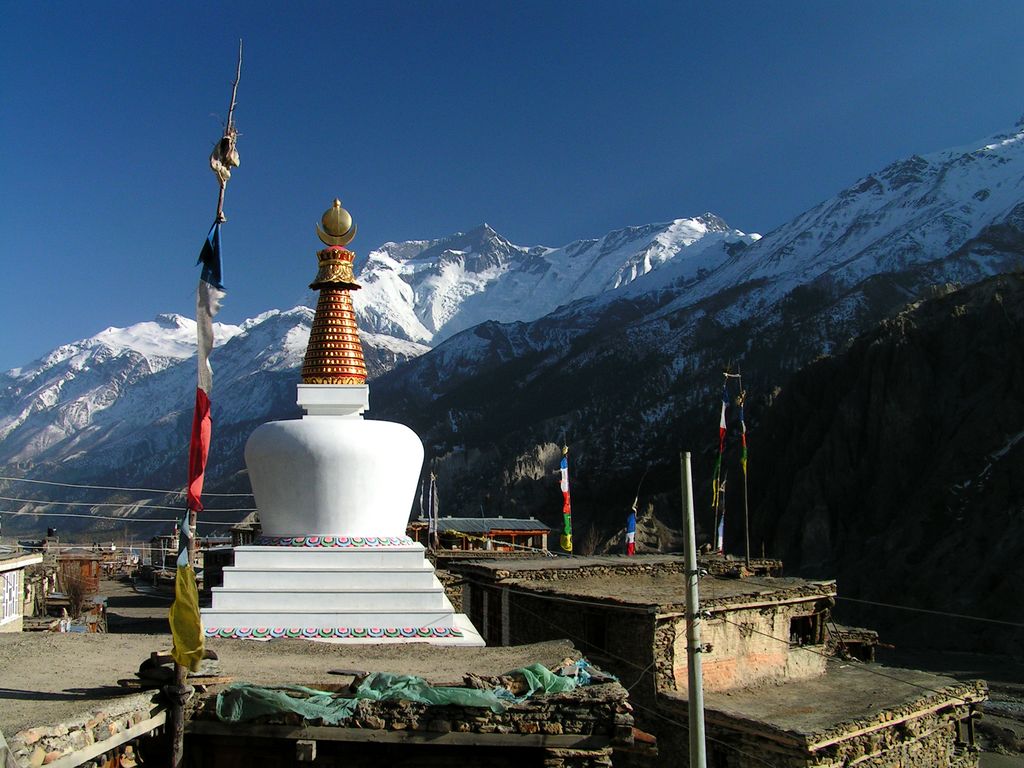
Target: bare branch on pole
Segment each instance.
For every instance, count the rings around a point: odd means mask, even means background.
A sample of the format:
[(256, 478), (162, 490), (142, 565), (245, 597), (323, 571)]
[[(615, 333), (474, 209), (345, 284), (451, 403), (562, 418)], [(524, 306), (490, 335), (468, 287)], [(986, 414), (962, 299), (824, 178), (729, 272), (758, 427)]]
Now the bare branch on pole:
[(218, 178), (220, 188), (217, 206), (216, 221), (221, 222), (227, 221), (223, 209), (224, 198), (227, 183), (231, 175), (231, 168), (238, 167), (240, 163), (236, 145), (238, 135), (234, 120), (234, 112), (236, 105), (237, 88), (240, 78), (242, 59), (242, 41), (240, 40), (235, 80), (233, 82), (231, 98), (223, 136), (218, 142), (210, 156), (210, 166)]

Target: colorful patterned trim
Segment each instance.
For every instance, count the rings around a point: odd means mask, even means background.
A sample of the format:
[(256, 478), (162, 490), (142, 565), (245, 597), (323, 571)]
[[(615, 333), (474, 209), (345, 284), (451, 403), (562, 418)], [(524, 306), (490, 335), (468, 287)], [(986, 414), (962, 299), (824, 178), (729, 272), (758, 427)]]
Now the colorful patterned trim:
[(279, 537), (264, 536), (257, 539), (255, 545), (262, 546), (299, 547), (310, 548), (320, 547), (337, 548), (366, 548), (410, 545), (414, 543), (409, 536), (391, 537), (356, 537), (334, 536), (313, 536)]
[(294, 638), (313, 639), (327, 638), (334, 639), (366, 639), (461, 638), (465, 635), (460, 629), (452, 627), (436, 627), (416, 628), (412, 627), (394, 628), (277, 628), (257, 627), (217, 628), (209, 627), (204, 630), (207, 638), (260, 639)]

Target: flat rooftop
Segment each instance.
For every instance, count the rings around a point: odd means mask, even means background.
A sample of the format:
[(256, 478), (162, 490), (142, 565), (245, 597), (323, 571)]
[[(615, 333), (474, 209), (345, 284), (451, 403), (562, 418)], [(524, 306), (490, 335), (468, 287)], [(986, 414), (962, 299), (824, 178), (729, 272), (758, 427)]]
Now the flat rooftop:
[[(656, 555), (632, 557), (606, 556), (517, 560), (513, 562), (480, 560), (459, 565), (458, 569), (469, 574), (477, 573), (525, 591), (590, 600), (607, 604), (666, 611), (683, 610), (685, 602), (685, 580), (681, 555)], [(751, 603), (812, 600), (836, 595), (835, 581), (812, 581), (798, 578), (761, 576), (746, 578), (706, 576), (699, 582), (699, 596), (702, 607), (712, 608)]]
[[(114, 708), (123, 700), (153, 697), (153, 692), (143, 693), (116, 685), (120, 678), (134, 678), (139, 665), (153, 652), (171, 648), (170, 634), (76, 634), (24, 633), (0, 633), (0, 731), (9, 736), (27, 727), (62, 723), (99, 708)], [(338, 685), (351, 679), (328, 672), (335, 669), (401, 673), (420, 676), (433, 683), (460, 683), (466, 673), (493, 677), (536, 662), (552, 667), (568, 657), (580, 657), (569, 641), (555, 641), (516, 647), (465, 648), (461, 647), (440, 648), (422, 643), (382, 645), (343, 645), (284, 639), (269, 642), (207, 639), (207, 648), (217, 652), (222, 673), (238, 681), (264, 685)]]
[[(743, 727), (770, 734), (777, 740), (805, 749), (816, 749), (844, 735), (883, 722), (890, 724), (951, 701), (979, 701), (985, 697), (986, 684), (982, 681), (961, 681), (930, 673), (856, 662), (829, 663), (826, 674), (816, 678), (767, 684), (759, 687), (722, 692), (705, 692), (706, 722), (728, 728)], [(661, 694), (685, 708), (686, 696), (683, 692)]]

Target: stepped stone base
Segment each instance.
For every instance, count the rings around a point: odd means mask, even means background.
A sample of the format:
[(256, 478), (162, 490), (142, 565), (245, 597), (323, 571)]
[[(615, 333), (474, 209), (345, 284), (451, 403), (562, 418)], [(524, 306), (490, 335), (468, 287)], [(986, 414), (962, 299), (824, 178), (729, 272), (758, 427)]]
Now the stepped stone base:
[(265, 640), (290, 637), (337, 643), (385, 643), (426, 642), (439, 645), (484, 646), (482, 638), (464, 614), (456, 614), (424, 553), (424, 547), (403, 537), (351, 538), (328, 536), (308, 536), (275, 539), (235, 549), (235, 565), (224, 569), (224, 586), (212, 588), (212, 607), (201, 612), (207, 636)]

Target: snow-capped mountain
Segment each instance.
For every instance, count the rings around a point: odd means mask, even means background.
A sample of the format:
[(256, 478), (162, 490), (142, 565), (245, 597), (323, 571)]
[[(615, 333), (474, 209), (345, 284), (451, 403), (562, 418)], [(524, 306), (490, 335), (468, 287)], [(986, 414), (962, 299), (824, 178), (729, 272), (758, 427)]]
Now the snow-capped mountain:
[[(607, 289), (581, 298), (567, 292), (558, 306), (530, 325), (485, 326), (455, 337), (445, 328), (447, 340), (405, 373), (435, 398), (438, 383), (471, 376), (480, 367), (542, 350), (562, 350), (575, 338), (592, 330), (610, 304), (621, 312), (639, 314), (642, 328), (631, 331), (637, 343), (676, 350), (674, 366), (682, 367), (691, 338), (702, 322), (728, 328), (747, 323), (778, 327), (785, 314), (814, 306), (817, 316), (806, 318), (800, 330), (809, 357), (830, 351), (930, 285), (953, 282), (966, 284), (1023, 264), (1012, 243), (998, 243), (1000, 227), (1024, 229), (1024, 121), (1013, 130), (966, 146), (900, 161), (868, 176), (763, 237), (742, 235), (711, 215), (664, 225), (626, 230), (649, 242), (628, 264), (653, 268), (604, 272), (600, 278)], [(613, 243), (623, 236), (619, 231), (593, 243)], [(899, 277), (883, 289), (878, 280), (886, 275)], [(557, 251), (572, 255), (584, 242)], [(658, 257), (675, 248), (672, 258)], [(644, 310), (629, 309), (631, 301)]]
[[(196, 322), (179, 316), (163, 315), (154, 320), (122, 329), (108, 329), (93, 337), (63, 346), (31, 365), (2, 374), (0, 463), (12, 471), (3, 474), (89, 482), (107, 477), (103, 484), (137, 487), (177, 488), (182, 484), (182, 441), (188, 439), (195, 384)], [(219, 451), (211, 457), (211, 479), (221, 467), (226, 478), (238, 470), (235, 465), (248, 432), (263, 420), (297, 415), (295, 388), (314, 312), (302, 306), (286, 311), (272, 310), (237, 326), (215, 325), (214, 378), (214, 416), (218, 424)], [(370, 333), (362, 336), (369, 375), (374, 376), (428, 349), (421, 344)]]
[[(389, 243), (372, 253), (359, 278), (365, 287), (355, 297), (370, 379), (430, 349), (419, 340), (434, 341), (493, 317), (518, 321), (540, 317), (563, 303), (621, 287), (677, 258), (699, 259), (699, 254), (722, 252), (727, 243), (752, 242), (757, 238), (731, 229), (712, 215), (615, 231), (603, 237), (556, 248), (514, 246), (486, 225), (433, 242)], [(0, 375), (0, 462), (20, 474), (44, 473), (82, 480), (118, 473), (118, 484), (175, 488), (179, 483), (180, 446), (187, 437), (195, 376), (195, 321), (175, 315), (161, 315), (153, 321), (104, 331), (92, 337), (60, 347), (33, 364)], [(297, 415), (294, 391), (314, 311), (301, 305), (287, 311), (271, 310), (236, 326), (216, 325), (214, 415), (218, 424), (219, 458), (213, 458), (208, 476), (216, 483), (218, 467), (226, 479), (238, 471), (244, 438), (260, 421)]]
[[(95, 416), (108, 408), (140, 381), (196, 354), (196, 324), (194, 320), (172, 314), (163, 314), (148, 322), (142, 322), (127, 328), (108, 328), (92, 337), (61, 346), (30, 365), (0, 375), (0, 443), (3, 447), (5, 461), (18, 461), (30, 459), (91, 424)], [(215, 336), (222, 343), (242, 331), (235, 326), (216, 323)]]
[(1024, 268), (1024, 123), (1012, 131), (968, 146), (899, 162), (865, 178), (760, 239), (726, 238), (694, 259), (678, 256), (617, 289), (569, 303), (530, 323), (484, 323), (445, 340), (430, 352), (382, 378), (375, 387), (385, 415), (413, 425), (437, 458), (449, 500), (475, 510), (485, 497), (507, 514), (536, 497), (519, 495), (518, 471), (541, 446), (572, 436), (581, 470), (600, 480), (578, 482), (575, 490), (605, 508), (616, 492), (631, 494), (646, 466), (669, 446), (714, 444), (697, 425), (717, 425), (723, 366), (740, 366), (751, 392), (770, 393), (807, 361), (845, 349), (851, 339), (909, 303), (991, 275)]
[[(516, 485), (517, 466), (571, 427), (595, 474), (614, 466), (629, 474), (659, 446), (675, 444), (690, 431), (725, 363), (740, 363), (763, 392), (781, 384), (802, 363), (845, 346), (852, 336), (940, 284), (971, 281), (1020, 266), (1024, 221), (1024, 124), (971, 147), (912, 157), (865, 178), (762, 238), (730, 228), (714, 214), (619, 230), (558, 248), (514, 245), (486, 225), (438, 240), (384, 244), (356, 268), (363, 289), (354, 294), (369, 371), (377, 379), (371, 392), (371, 416), (396, 418), (415, 427), (435, 455), (448, 451), (466, 463), (458, 500), (477, 505), (477, 495)], [(109, 331), (59, 349), (31, 365), (0, 375), (0, 463), (15, 474), (102, 484), (173, 488), (181, 485), (194, 381), (194, 323), (164, 315), (153, 322)], [(297, 416), (293, 393), (313, 311), (302, 306), (218, 328), (213, 402), (219, 440), (207, 482), (243, 489), (241, 449), (250, 430), (263, 420)], [(467, 462), (475, 444), (484, 464)]]
[[(427, 350), (425, 343), (488, 320), (519, 321), (543, 316), (563, 303), (619, 287), (685, 254), (691, 262), (726, 242), (752, 241), (757, 238), (731, 229), (710, 213), (701, 217), (615, 231), (599, 239), (577, 242), (561, 248), (514, 246), (487, 226), (431, 242), (389, 243), (372, 252), (360, 277), (365, 287), (355, 295), (371, 377)], [(0, 418), (0, 462), (26, 462), (68, 456), (90, 435), (111, 425), (128, 432), (159, 418), (153, 411), (173, 403), (187, 407), (192, 368), (176, 364), (195, 355), (195, 321), (176, 315), (161, 315), (155, 320), (120, 329), (111, 327), (95, 336), (60, 347), (33, 364), (4, 373)], [(232, 420), (253, 412), (252, 391), (224, 398), (223, 391), (242, 382), (258, 390), (255, 373), (289, 371), (300, 367), (313, 310), (300, 306), (288, 311), (268, 311), (237, 326), (216, 324), (216, 339), (225, 349), (214, 354), (218, 394), (215, 400)], [(174, 372), (143, 384), (144, 380), (173, 367)]]
[[(966, 146), (900, 160), (865, 178), (776, 229), (698, 286), (691, 299), (744, 285), (761, 286), (755, 295), (731, 308), (729, 315), (736, 319), (767, 310), (798, 285), (828, 282), (836, 289), (852, 286), (876, 274), (896, 273), (920, 267), (952, 253), (993, 224), (1024, 222), (1024, 120), (1011, 131)], [(974, 280), (1003, 268), (1002, 263), (983, 263), (984, 259), (961, 265), (968, 271), (949, 274), (946, 279)]]
[(465, 234), (461, 233), (437, 240), (386, 244), (370, 253), (359, 277), (364, 286), (356, 302), (366, 327), (382, 333), (433, 345), (467, 328), (489, 321), (510, 322), (535, 320), (568, 303), (617, 289), (670, 262), (703, 263), (710, 252), (723, 253), (724, 243), (753, 242), (759, 237), (731, 229), (718, 216), (708, 213), (698, 217), (613, 231), (598, 239), (581, 240), (559, 248), (515, 246), (485, 224)]

